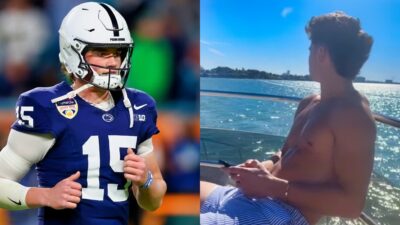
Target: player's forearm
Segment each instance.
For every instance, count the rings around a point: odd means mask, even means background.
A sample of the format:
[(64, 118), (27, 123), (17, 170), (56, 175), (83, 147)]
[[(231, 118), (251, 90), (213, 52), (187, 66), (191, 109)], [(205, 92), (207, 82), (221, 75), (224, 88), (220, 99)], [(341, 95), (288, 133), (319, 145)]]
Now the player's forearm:
[(291, 204), (297, 207), (307, 208), (320, 213), (324, 215), (345, 217), (348, 218), (358, 218), (364, 206), (365, 198), (366, 197), (359, 193), (352, 193), (348, 191), (337, 185), (320, 185), (310, 184), (290, 183), (289, 186), (287, 198), (286, 200)]
[(49, 206), (49, 188), (43, 188), (33, 187), (29, 189), (26, 195), (26, 203), (29, 208), (35, 208)]
[[(54, 143), (55, 139), (49, 135), (39, 135), (20, 132), (12, 129), (10, 132), (7, 144), (0, 152), (0, 207), (12, 210), (16, 210), (27, 209), (28, 207), (32, 207), (36, 204), (28, 204), (27, 199), (28, 192), (29, 192), (33, 189), (26, 187), (16, 182), (19, 180), (27, 173), (32, 166), (43, 158)], [(29, 151), (26, 151), (26, 146), (29, 146)], [(38, 206), (42, 206), (39, 203)]]
[(40, 207), (49, 206), (48, 188), (39, 188), (33, 187), (29, 188), (22, 185), (14, 181), (9, 180), (0, 178), (0, 204), (1, 208), (4, 208), (10, 210), (21, 210), (31, 208), (35, 208)]
[(166, 190), (166, 185), (165, 181), (161, 178), (154, 178), (153, 183), (148, 187), (150, 188), (146, 189), (140, 188), (134, 185), (132, 186), (132, 190), (135, 196), (140, 207), (146, 210), (153, 211), (157, 209), (161, 206), (162, 200), (165, 194)]
[(2, 208), (10, 210), (18, 210), (27, 209), (28, 207), (26, 203), (25, 199), (28, 189), (29, 188), (22, 185), (17, 182), (8, 179), (2, 178), (0, 178), (0, 208)]

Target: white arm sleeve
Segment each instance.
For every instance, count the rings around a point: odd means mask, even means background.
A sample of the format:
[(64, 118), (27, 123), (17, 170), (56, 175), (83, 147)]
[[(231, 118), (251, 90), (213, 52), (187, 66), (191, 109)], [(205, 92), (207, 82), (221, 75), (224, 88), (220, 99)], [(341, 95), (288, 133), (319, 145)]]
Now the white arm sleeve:
[(143, 142), (138, 146), (137, 155), (143, 156), (149, 154), (147, 153), (153, 152), (153, 149), (152, 138), (151, 138), (147, 139), (147, 140)]
[(27, 207), (25, 199), (29, 188), (21, 185), (17, 182), (27, 173), (32, 165), (42, 160), (48, 151), (55, 143), (55, 139), (50, 135), (37, 135), (19, 132), (15, 130), (11, 130), (9, 136), (7, 144), (0, 152), (0, 207), (12, 210), (26, 209)]

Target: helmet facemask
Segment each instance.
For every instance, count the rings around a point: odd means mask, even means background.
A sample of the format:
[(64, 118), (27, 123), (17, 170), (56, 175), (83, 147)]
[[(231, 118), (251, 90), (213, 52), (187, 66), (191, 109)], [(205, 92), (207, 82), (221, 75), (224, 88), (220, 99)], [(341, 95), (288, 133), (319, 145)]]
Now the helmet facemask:
[[(80, 41), (84, 45), (81, 52), (73, 47), (76, 53), (80, 55), (81, 62), (80, 62), (78, 67), (82, 70), (77, 72), (79, 73), (74, 75), (82, 80), (95, 86), (103, 89), (112, 90), (118, 90), (123, 89), (125, 85), (128, 77), (131, 66), (130, 62), (130, 58), (132, 54), (133, 48), (133, 44), (120, 44), (116, 45), (104, 44), (98, 44), (84, 43)], [(107, 49), (110, 48), (117, 48), (120, 52), (119, 54), (121, 58), (121, 64), (119, 68), (109, 67), (93, 64), (89, 64), (84, 57), (87, 52), (91, 50), (102, 49)], [(108, 70), (108, 72), (104, 72), (100, 74), (96, 72), (96, 68), (99, 68), (105, 71), (104, 69)]]

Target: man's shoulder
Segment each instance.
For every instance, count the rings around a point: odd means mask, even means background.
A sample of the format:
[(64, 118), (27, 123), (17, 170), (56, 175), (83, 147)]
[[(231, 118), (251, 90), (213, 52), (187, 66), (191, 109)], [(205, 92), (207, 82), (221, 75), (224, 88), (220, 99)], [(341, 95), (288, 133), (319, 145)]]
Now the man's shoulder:
[(358, 102), (348, 101), (342, 101), (335, 104), (331, 111), (330, 115), (331, 119), (331, 123), (334, 128), (342, 130), (343, 129), (355, 129), (361, 132), (375, 131), (375, 121), (372, 113), (369, 107), (368, 101), (364, 98)]
[(313, 95), (310, 95), (304, 98), (299, 102), (298, 107), (295, 114), (296, 115), (298, 114), (310, 104), (315, 101), (320, 100), (320, 95), (316, 94), (311, 94)]
[(318, 94), (312, 94), (304, 98), (300, 101), (300, 104), (307, 104), (307, 105), (312, 102), (318, 100), (320, 100), (320, 95)]
[(58, 97), (63, 94), (64, 94), (62, 89), (63, 83), (59, 83), (59, 84), (53, 86), (47, 87), (38, 87), (30, 90), (21, 94), (19, 98), (20, 100), (24, 100), (27, 99), (30, 101), (45, 107), (51, 105), (52, 105), (51, 100), (52, 99)]
[(17, 104), (16, 112), (18, 119), (13, 125), (12, 128), (19, 131), (23, 132), (39, 134), (47, 134), (49, 133), (56, 137), (58, 133), (58, 126), (53, 123), (54, 119), (57, 118), (55, 112), (57, 112), (56, 108), (50, 99), (56, 98), (66, 93), (68, 85), (64, 84), (64, 86), (56, 85), (52, 87), (39, 87), (26, 92), (21, 94), (18, 99)]
[(334, 111), (333, 116), (341, 117), (356, 116), (360, 117), (365, 117), (370, 119), (374, 119), (370, 117), (372, 117), (372, 113), (369, 107), (369, 103), (367, 99), (363, 96), (360, 96), (358, 100), (350, 99), (336, 99), (332, 105), (332, 111)]

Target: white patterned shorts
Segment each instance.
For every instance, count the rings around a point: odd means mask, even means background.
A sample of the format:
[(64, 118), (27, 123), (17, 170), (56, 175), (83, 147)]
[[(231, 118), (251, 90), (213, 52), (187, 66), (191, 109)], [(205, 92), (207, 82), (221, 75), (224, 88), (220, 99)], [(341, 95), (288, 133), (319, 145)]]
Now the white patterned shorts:
[(270, 198), (255, 199), (247, 198), (238, 188), (226, 186), (227, 187), (217, 187), (201, 205), (200, 223), (203, 225), (279, 225), (309, 225), (304, 217), (299, 210), (279, 200)]

